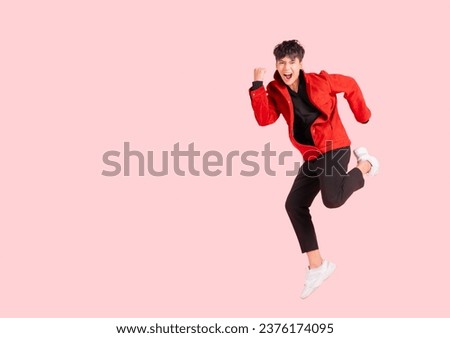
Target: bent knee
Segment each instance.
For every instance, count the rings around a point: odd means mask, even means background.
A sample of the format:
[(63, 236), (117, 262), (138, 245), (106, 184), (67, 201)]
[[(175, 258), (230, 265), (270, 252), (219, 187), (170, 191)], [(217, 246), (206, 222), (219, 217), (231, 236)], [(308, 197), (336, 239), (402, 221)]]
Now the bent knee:
[(325, 206), (326, 207), (331, 209), (340, 207), (341, 206), (344, 204), (343, 201), (340, 200), (335, 198), (334, 199), (328, 198), (323, 198), (323, 203)]
[(287, 212), (288, 213), (289, 213), (296, 209), (296, 207), (298, 207), (295, 199), (289, 196), (288, 196), (285, 202), (285, 208)]

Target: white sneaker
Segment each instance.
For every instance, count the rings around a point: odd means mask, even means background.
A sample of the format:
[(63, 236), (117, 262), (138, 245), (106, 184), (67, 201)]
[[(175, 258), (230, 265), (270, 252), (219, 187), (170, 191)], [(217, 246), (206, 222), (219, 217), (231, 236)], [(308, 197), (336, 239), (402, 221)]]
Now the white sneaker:
[(354, 150), (354, 154), (356, 157), (358, 162), (361, 161), (367, 160), (371, 165), (371, 170), (367, 173), (371, 176), (375, 176), (379, 171), (380, 165), (378, 159), (368, 153), (367, 149), (363, 147), (359, 147)]
[(301, 296), (302, 300), (306, 298), (315, 290), (335, 271), (336, 265), (330, 261), (324, 260), (323, 261), (322, 265), (316, 268), (312, 269), (307, 269), (305, 281), (305, 285)]

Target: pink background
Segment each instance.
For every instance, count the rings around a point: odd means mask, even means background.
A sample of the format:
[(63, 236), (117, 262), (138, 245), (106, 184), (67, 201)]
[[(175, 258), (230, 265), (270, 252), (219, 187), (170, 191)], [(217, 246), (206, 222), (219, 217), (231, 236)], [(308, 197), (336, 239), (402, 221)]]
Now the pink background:
[[(0, 94), (2, 161), (1, 167), (0, 264), (0, 317), (217, 317), (449, 317), (450, 301), (448, 194), (449, 185), (448, 164), (449, 79), (448, 18), (447, 1), (301, 1), (275, 3), (271, 1), (9, 1), (0, 4)], [(318, 197), (312, 209), (323, 255), (339, 266), (331, 279), (307, 301), (299, 300), (306, 265), (283, 205), (294, 178), (283, 173), (292, 166), (275, 166), (278, 176), (272, 177), (262, 172), (255, 177), (231, 176), (177, 176), (172, 172), (167, 177), (138, 176), (136, 161), (133, 176), (103, 177), (102, 154), (109, 150), (123, 151), (124, 141), (140, 152), (171, 150), (177, 141), (184, 151), (192, 141), (202, 154), (208, 151), (261, 151), (267, 141), (275, 151), (292, 150), (282, 118), (274, 125), (260, 129), (253, 117), (248, 95), (255, 66), (267, 67), (269, 81), (274, 70), (273, 47), (284, 39), (299, 39), (307, 49), (303, 65), (307, 72), (326, 71), (354, 76), (361, 87), (374, 116), (368, 126), (356, 123), (344, 99), (340, 96), (340, 112), (354, 145), (365, 145), (383, 163), (380, 176), (366, 179), (366, 187), (354, 195), (342, 209), (327, 210)]]

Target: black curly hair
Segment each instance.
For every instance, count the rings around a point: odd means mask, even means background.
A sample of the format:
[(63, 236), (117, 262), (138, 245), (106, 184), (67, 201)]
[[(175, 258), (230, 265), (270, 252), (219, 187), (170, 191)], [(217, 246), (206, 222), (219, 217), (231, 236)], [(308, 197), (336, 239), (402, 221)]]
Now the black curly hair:
[(298, 57), (301, 63), (305, 53), (304, 47), (300, 44), (299, 44), (297, 40), (286, 40), (276, 46), (273, 52), (276, 59), (276, 61), (282, 59), (287, 56), (288, 57), (294, 60), (297, 56)]

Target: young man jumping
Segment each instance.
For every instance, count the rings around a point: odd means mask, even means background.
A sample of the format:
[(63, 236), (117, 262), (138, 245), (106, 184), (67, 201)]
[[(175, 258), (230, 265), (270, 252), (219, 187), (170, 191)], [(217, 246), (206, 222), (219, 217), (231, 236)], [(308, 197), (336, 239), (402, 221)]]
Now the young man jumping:
[(329, 208), (339, 208), (353, 193), (364, 186), (363, 174), (376, 175), (379, 169), (379, 161), (373, 156), (369, 155), (366, 149), (362, 147), (353, 150), (357, 160), (356, 167), (347, 172), (348, 165), (351, 157), (350, 140), (345, 130), (338, 113), (336, 94), (343, 93), (357, 121), (361, 123), (368, 123), (371, 113), (365, 102), (361, 91), (355, 80), (347, 76), (322, 71), (318, 74), (314, 73), (305, 73), (301, 67), (305, 51), (296, 39), (279, 43), (275, 48), (276, 70), (273, 80), (264, 88), (263, 81), (265, 68), (255, 68), (253, 84), (249, 91), (253, 110), (258, 124), (262, 126), (273, 124), (282, 114), (287, 123), (290, 141), (301, 153), (305, 162), (301, 166), (286, 200), (285, 206), (299, 242), (302, 253), (306, 253), (309, 261), (304, 288), (300, 298), (306, 298), (330, 276), (336, 268), (335, 264), (321, 257), (314, 227), (309, 208), (320, 190), (324, 205)]

